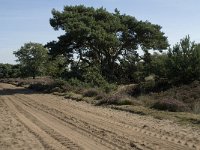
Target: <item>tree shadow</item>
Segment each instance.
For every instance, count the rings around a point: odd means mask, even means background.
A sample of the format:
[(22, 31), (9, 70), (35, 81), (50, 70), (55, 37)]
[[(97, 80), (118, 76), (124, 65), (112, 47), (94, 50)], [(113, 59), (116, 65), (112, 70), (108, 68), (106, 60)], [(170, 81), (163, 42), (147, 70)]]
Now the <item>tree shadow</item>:
[(19, 94), (36, 94), (36, 92), (34, 92), (34, 91), (22, 88), (19, 88), (15, 89), (0, 89), (0, 96), (12, 95)]

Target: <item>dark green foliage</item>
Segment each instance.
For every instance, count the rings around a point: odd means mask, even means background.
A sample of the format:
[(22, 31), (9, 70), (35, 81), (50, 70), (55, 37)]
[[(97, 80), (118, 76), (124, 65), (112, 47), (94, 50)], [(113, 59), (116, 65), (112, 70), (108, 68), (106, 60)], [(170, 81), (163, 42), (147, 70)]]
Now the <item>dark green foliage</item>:
[(142, 81), (138, 84), (131, 85), (131, 84), (125, 86), (125, 88), (119, 92), (122, 94), (131, 95), (129, 96), (137, 97), (143, 94), (146, 94), (154, 92), (159, 92), (164, 91), (170, 88), (172, 86), (170, 85), (169, 85), (168, 81), (164, 79), (156, 79), (152, 78), (154, 76), (150, 76), (147, 78), (151, 78), (153, 79)]
[(10, 75), (11, 69), (11, 65), (7, 64), (0, 64), (0, 77), (2, 78), (6, 78), (10, 76), (9, 73)]
[(62, 56), (52, 57), (50, 55), (46, 63), (45, 64), (45, 74), (53, 77), (61, 77), (62, 75), (66, 70), (66, 66), (67, 66), (65, 58)]
[(105, 80), (101, 74), (99, 69), (96, 67), (88, 67), (90, 68), (86, 68), (83, 74), (84, 81), (89, 84), (93, 87), (101, 87), (107, 84), (108, 84), (106, 80)]
[(116, 75), (118, 80), (118, 83), (125, 83), (123, 84), (130, 83), (136, 83), (140, 81), (141, 81), (141, 80), (143, 76), (144, 75), (140, 72), (141, 68), (140, 69), (141, 65), (139, 57), (138, 59), (138, 54), (134, 53), (136, 54), (132, 54), (131, 56), (127, 56), (121, 59), (120, 60), (120, 64), (117, 69), (117, 72), (114, 72), (118, 75)]
[(61, 77), (67, 80), (72, 79), (70, 78), (75, 78), (79, 80), (83, 81), (83, 76), (82, 78), (84, 70), (80, 67), (78, 66), (80, 65), (75, 63), (77, 62), (74, 62), (70, 64), (70, 69), (66, 70), (64, 70), (66, 71), (62, 73)]
[[(170, 88), (171, 86), (168, 81), (168, 80), (164, 78), (160, 78), (156, 79), (155, 76), (151, 75), (152, 76), (147, 76), (152, 79), (146, 80), (144, 82), (140, 82), (139, 86), (137, 87), (139, 88), (141, 93), (146, 94), (152, 92), (159, 92), (164, 91)], [(147, 78), (148, 77), (144, 78), (147, 79)]]
[(152, 53), (154, 54), (150, 55), (150, 62), (146, 63), (145, 66), (144, 70), (143, 71), (147, 76), (151, 74), (154, 74), (156, 77), (165, 78), (167, 77), (167, 71), (166, 64), (168, 60), (169, 59), (167, 54), (165, 53)]
[(21, 74), (20, 65), (16, 65), (6, 64), (0, 64), (0, 78), (15, 78), (20, 77)]
[[(140, 88), (142, 93), (157, 92), (163, 91), (168, 89), (174, 85), (188, 84), (196, 80), (200, 80), (200, 45), (190, 41), (189, 35), (180, 41), (180, 43), (176, 44), (172, 49), (170, 48), (167, 53), (157, 53), (151, 54), (147, 52), (146, 51), (143, 57), (144, 62), (140, 63), (142, 67), (137, 71), (140, 71), (140, 77), (142, 77), (139, 82)], [(146, 78), (154, 75), (154, 79), (150, 80), (145, 80)]]
[[(161, 50), (167, 48), (168, 44), (167, 39), (161, 31), (161, 27), (146, 21), (145, 22), (136, 20), (134, 17), (122, 14), (117, 10), (113, 13), (108, 12), (105, 8), (94, 9), (93, 7), (86, 7), (81, 5), (79, 6), (65, 6), (64, 11), (60, 12), (55, 10), (52, 11), (53, 16), (50, 20), (51, 26), (56, 30), (60, 29), (65, 31), (65, 34), (59, 37), (58, 36), (58, 41), (49, 42), (46, 46), (50, 49), (50, 54), (55, 56), (61, 54), (65, 56), (69, 62), (73, 63), (77, 58), (79, 63), (83, 63), (88, 66), (95, 65), (99, 66), (103, 76), (111, 81), (119, 81), (121, 76), (118, 75), (119, 63), (121, 58), (136, 56), (138, 57), (137, 50), (139, 46), (146, 50), (150, 49), (154, 49)], [(76, 54), (76, 57), (73, 56)]]
[(15, 56), (19, 59), (16, 60), (20, 63), (21, 66), (22, 76), (27, 77), (31, 76), (34, 78), (39, 75), (44, 75), (45, 71), (45, 65), (47, 61), (48, 57), (47, 56), (47, 49), (46, 49), (41, 45), (43, 44), (33, 43), (29, 42), (31, 43), (25, 43), (19, 50), (14, 52)]
[(87, 83), (83, 82), (76, 78), (72, 78), (67, 81), (70, 85), (78, 87), (86, 87), (84, 88), (89, 87)]
[(111, 84), (107, 82), (101, 74), (100, 71), (101, 70), (97, 68), (99, 67), (90, 67), (86, 68), (83, 74), (83, 78), (85, 83), (86, 83), (91, 87), (95, 87), (100, 89), (107, 93), (108, 93), (115, 89), (116, 87), (116, 85), (115, 84)]
[(167, 67), (166, 65), (168, 78), (172, 83), (177, 84), (185, 84), (190, 83), (195, 80), (199, 80), (200, 78), (200, 45), (190, 41), (190, 37), (188, 36), (183, 39), (171, 49), (170, 48), (168, 54)]

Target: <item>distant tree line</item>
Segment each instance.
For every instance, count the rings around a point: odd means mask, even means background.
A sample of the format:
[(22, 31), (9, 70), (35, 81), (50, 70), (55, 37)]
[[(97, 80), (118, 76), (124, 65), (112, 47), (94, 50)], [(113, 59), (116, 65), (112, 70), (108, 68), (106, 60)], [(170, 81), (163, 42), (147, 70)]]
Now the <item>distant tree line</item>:
[(0, 78), (16, 78), (21, 76), (21, 73), (20, 66), (18, 63), (17, 65), (5, 64), (0, 63)]
[(200, 79), (200, 44), (191, 41), (188, 35), (172, 47), (169, 47), (167, 38), (161, 30), (161, 26), (153, 24), (147, 21), (139, 21), (134, 17), (120, 13), (117, 9), (112, 14), (103, 8), (97, 8), (81, 6), (65, 6), (62, 12), (54, 10), (52, 12), (53, 16), (50, 20), (51, 26), (56, 30), (63, 30), (64, 34), (59, 37), (57, 41), (53, 41), (48, 43), (44, 46), (38, 43), (26, 43), (18, 50), (14, 52), (15, 56), (17, 57), (18, 65), (0, 64), (0, 77), (33, 77), (47, 75), (59, 78), (67, 79), (75, 78), (84, 82), (92, 82), (97, 85), (104, 82), (121, 84), (140, 83), (149, 82), (150, 86), (166, 87), (170, 85), (186, 84)]

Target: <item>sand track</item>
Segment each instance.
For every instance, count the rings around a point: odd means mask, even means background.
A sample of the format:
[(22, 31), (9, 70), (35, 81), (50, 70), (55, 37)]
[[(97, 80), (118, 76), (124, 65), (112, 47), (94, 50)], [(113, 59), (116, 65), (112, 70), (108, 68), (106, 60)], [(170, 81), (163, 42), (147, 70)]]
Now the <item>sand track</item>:
[[(3, 132), (0, 137), (0, 149), (55, 149), (59, 150), (66, 149), (82, 149), (101, 150), (112, 149), (127, 150), (131, 149), (136, 150), (150, 150), (148, 149), (157, 150), (200, 150), (200, 132), (188, 127), (182, 127), (170, 121), (163, 121), (147, 117), (109, 109), (100, 107), (95, 107), (88, 104), (64, 99), (60, 97), (48, 94), (38, 94), (26, 89), (17, 87), (7, 84), (0, 83), (0, 109), (1, 119), (0, 126), (6, 126), (9, 122), (12, 125), (6, 133), (0, 127), (0, 132)], [(15, 133), (17, 124), (20, 127), (16, 129), (19, 131), (18, 136), (20, 136), (24, 142), (23, 145), (13, 137), (13, 133)], [(16, 121), (14, 123), (8, 119), (6, 123), (6, 118)], [(13, 145), (13, 140), (15, 144)]]

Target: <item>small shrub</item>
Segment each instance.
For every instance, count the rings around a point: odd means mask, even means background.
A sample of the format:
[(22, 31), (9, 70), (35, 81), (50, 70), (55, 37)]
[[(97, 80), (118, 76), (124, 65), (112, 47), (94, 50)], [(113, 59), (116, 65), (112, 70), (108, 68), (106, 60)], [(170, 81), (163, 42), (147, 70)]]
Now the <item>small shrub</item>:
[(62, 86), (66, 84), (66, 81), (59, 79), (56, 80), (52, 83), (56, 86)]
[(83, 99), (82, 95), (77, 94), (73, 92), (68, 92), (70, 93), (66, 93), (65, 96), (66, 99), (70, 99), (78, 101), (82, 101)]
[(71, 90), (75, 92), (77, 94), (82, 94), (83, 95), (85, 91), (85, 88), (81, 87), (72, 87)]
[(83, 75), (84, 81), (85, 82), (87, 83), (89, 87), (95, 88), (99, 88), (104, 91), (104, 92), (109, 93), (115, 89), (116, 89), (116, 85), (115, 84), (111, 84), (107, 82), (107, 80), (103, 77), (99, 68), (95, 66), (96, 67), (92, 66), (94, 67), (90, 67), (86, 69)]
[(132, 105), (133, 104), (131, 100), (127, 99), (120, 99), (117, 104), (118, 105)]
[(137, 96), (137, 101), (141, 103), (145, 106), (149, 107), (153, 107), (151, 106), (157, 101), (155, 99), (148, 95), (142, 95), (138, 97)]
[(94, 67), (90, 67), (86, 69), (83, 75), (84, 81), (90, 84), (90, 86), (95, 87), (100, 87), (106, 84), (107, 84), (107, 82), (102, 75), (100, 69), (96, 66), (92, 66)]
[(149, 76), (145, 78), (145, 81), (140, 83), (138, 87), (140, 93), (147, 94), (147, 93), (156, 92), (160, 92), (165, 91), (171, 87), (171, 86), (167, 79), (165, 78), (158, 78), (154, 77), (154, 78), (151, 76)]
[(98, 102), (98, 105), (106, 105), (117, 104), (118, 102), (121, 98), (121, 96), (119, 95), (108, 95), (106, 96), (101, 100)]
[(98, 93), (98, 94), (95, 98), (95, 100), (101, 100), (105, 98), (106, 96), (106, 94), (102, 93)]
[(189, 109), (186, 104), (185, 104), (182, 102), (175, 99), (170, 98), (166, 98), (166, 99), (161, 100), (157, 102), (154, 104), (153, 104), (152, 108), (154, 108), (160, 110), (165, 110), (174, 112), (183, 111), (188, 111)]
[(118, 91), (117, 89), (117, 93), (121, 94), (122, 95), (137, 96), (141, 93), (140, 90), (140, 88), (138, 84), (128, 84), (130, 85), (125, 85), (119, 86)]
[(140, 83), (140, 86), (141, 92), (146, 93), (153, 90), (155, 88), (156, 84), (155, 79), (155, 75), (150, 75), (146, 77), (145, 76), (145, 81)]
[(77, 87), (75, 86), (80, 87), (88, 87), (87, 83), (85, 83), (76, 78), (72, 78), (68, 80), (68, 83), (72, 86)]
[(43, 83), (32, 83), (34, 84), (30, 84), (29, 87), (31, 89), (36, 90), (34, 91), (45, 92), (49, 93), (52, 92), (63, 92), (63, 90), (58, 86), (55, 85), (57, 84), (51, 83), (47, 84)]
[(194, 81), (193, 83), (185, 85), (175, 86), (165, 91), (157, 93), (153, 93), (152, 96), (154, 99), (158, 100), (163, 98), (167, 98), (170, 97), (174, 99), (177, 99), (185, 104), (192, 110), (197, 109), (195, 105), (196, 105), (196, 103), (200, 101), (200, 82), (198, 81)]
[(63, 90), (59, 87), (55, 87), (51, 89), (51, 92), (63, 92)]
[(83, 95), (85, 97), (94, 97), (98, 95), (99, 91), (95, 89), (88, 89), (90, 90), (86, 90)]
[(117, 86), (115, 84), (111, 84), (107, 83), (103, 85), (102, 84), (100, 88), (106, 93), (110, 93), (112, 91), (116, 90)]
[(137, 95), (141, 92), (138, 92), (141, 90), (138, 89), (138, 85), (136, 85), (132, 84), (134, 85), (129, 85), (126, 87), (125, 88), (124, 93), (130, 95)]
[(69, 91), (73, 91), (78, 94), (83, 94), (86, 88), (89, 88), (89, 85), (87, 83), (83, 82), (80, 80), (76, 78), (71, 78), (67, 81), (67, 85), (68, 84), (70, 88)]
[(64, 86), (63, 84), (60, 88), (64, 91), (62, 92), (67, 92), (71, 91), (72, 87), (67, 83), (66, 82)]
[(193, 111), (194, 113), (199, 114), (200, 114), (200, 102), (196, 102), (195, 104), (194, 102)]
[(110, 96), (106, 96), (100, 101), (99, 101), (98, 105), (131, 105), (132, 104), (131, 100), (125, 98), (121, 95), (108, 95)]

